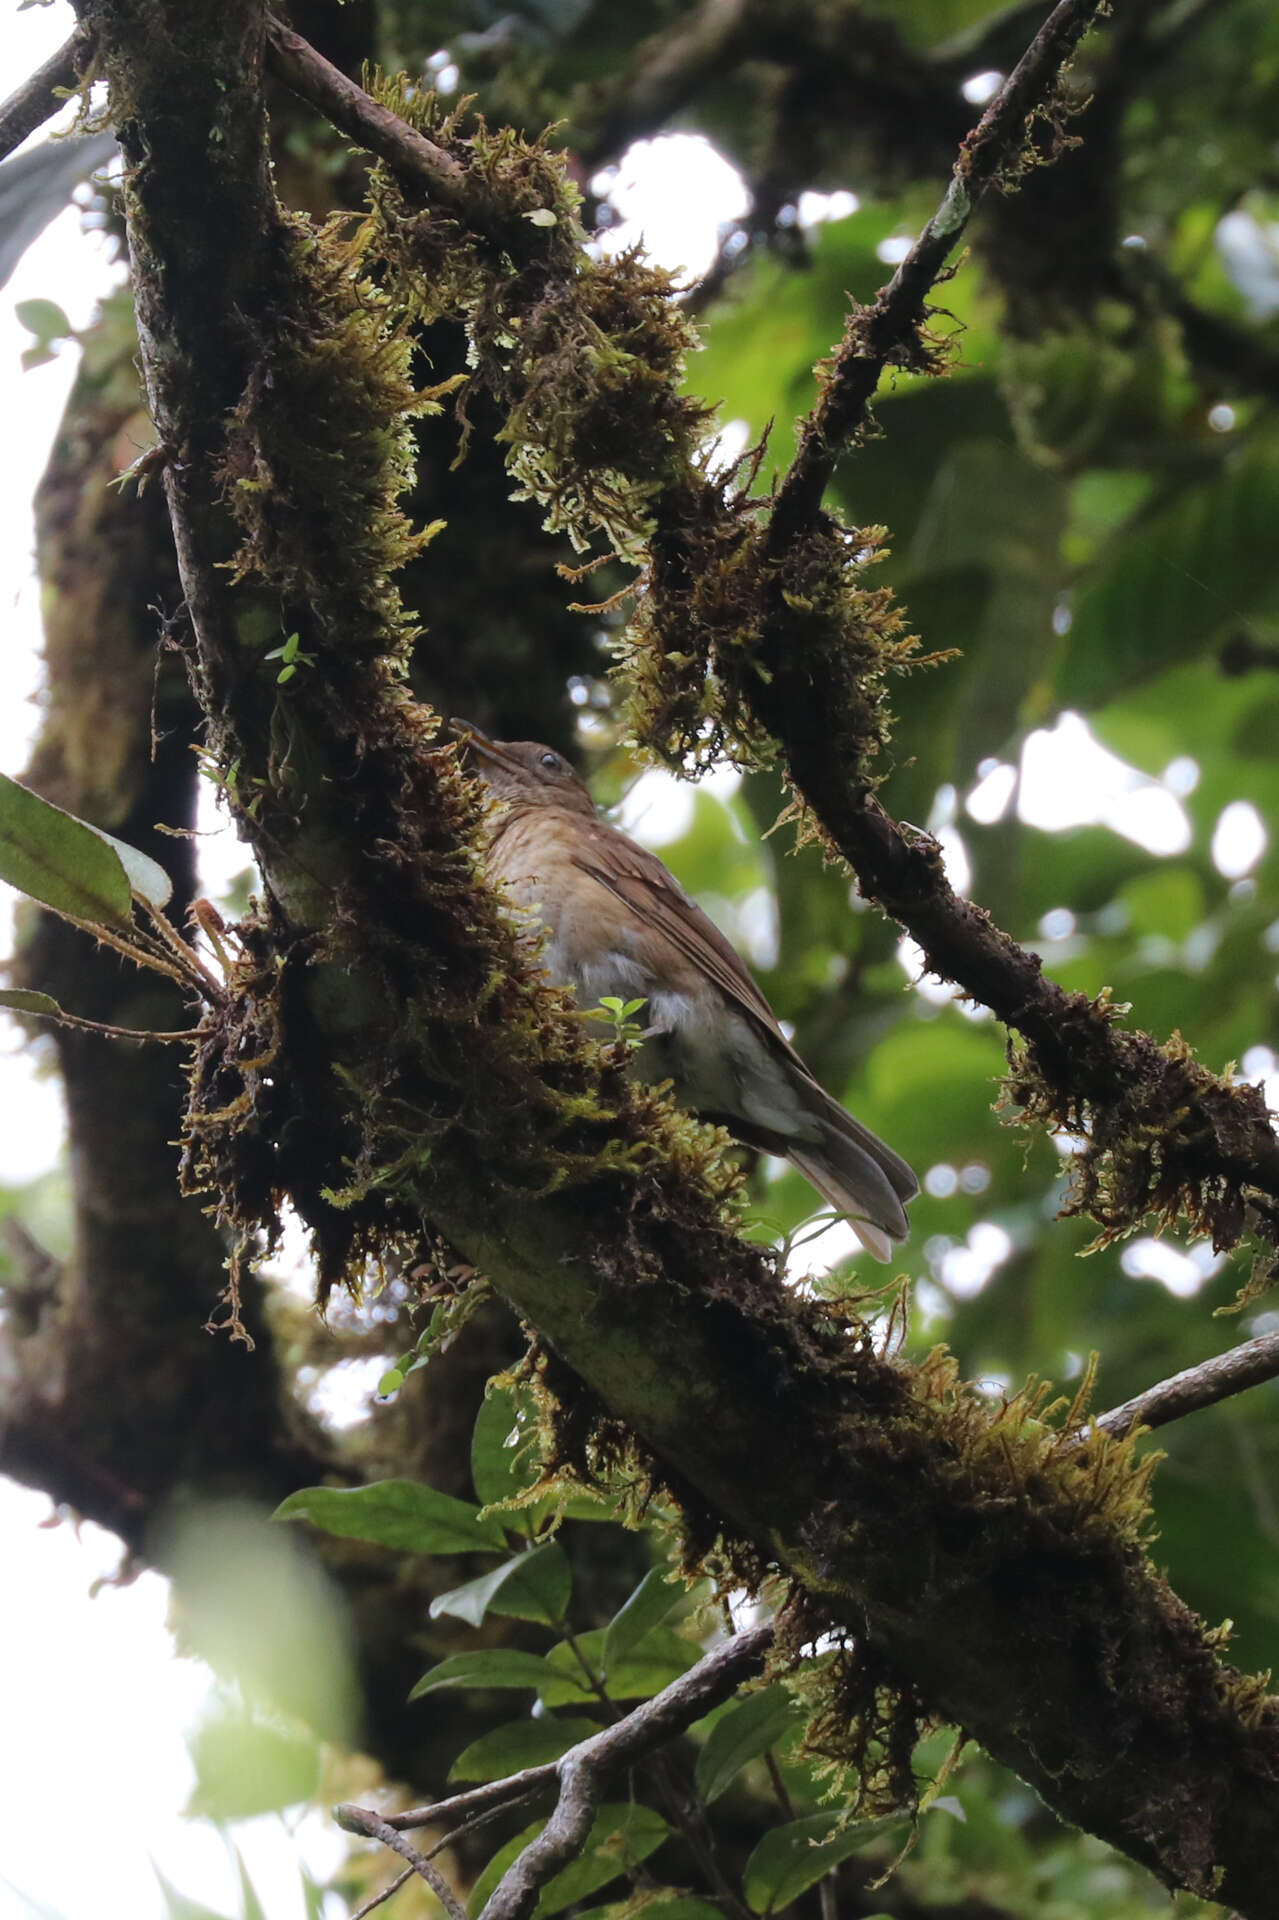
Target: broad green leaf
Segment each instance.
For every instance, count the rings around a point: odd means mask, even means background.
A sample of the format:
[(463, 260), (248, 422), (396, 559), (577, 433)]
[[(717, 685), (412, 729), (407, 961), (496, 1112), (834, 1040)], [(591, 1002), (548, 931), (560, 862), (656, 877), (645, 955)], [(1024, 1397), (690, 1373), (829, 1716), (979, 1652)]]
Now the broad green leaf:
[(558, 1542), (550, 1541), (525, 1553), (517, 1554), (492, 1571), (434, 1598), (429, 1609), (432, 1619), (447, 1614), (478, 1627), (488, 1612), (554, 1626), (562, 1620), (571, 1597), (572, 1575), (568, 1559)]
[(670, 1829), (665, 1818), (653, 1809), (635, 1802), (601, 1806), (582, 1854), (548, 1883), (535, 1910), (545, 1920), (587, 1897), (648, 1857), (663, 1843)]
[[(525, 1392), (503, 1387), (490, 1390), (479, 1410), (472, 1435), (471, 1462), (472, 1476), (478, 1499), (484, 1507), (499, 1506), (520, 1496), (538, 1477), (537, 1446), (533, 1436), (533, 1413), (531, 1399)], [(561, 1514), (569, 1518), (608, 1522), (613, 1516), (608, 1502), (585, 1495), (565, 1497), (553, 1493), (527, 1507), (513, 1507), (501, 1514), (501, 1522), (508, 1530), (534, 1534), (553, 1515)]]
[(1, 989), (0, 994), (0, 1006), (9, 1010), (47, 1017), (60, 1018), (64, 1012), (56, 1001), (45, 993), (23, 989)]
[(755, 1913), (770, 1914), (784, 1909), (837, 1865), (875, 1840), (905, 1832), (910, 1822), (903, 1816), (891, 1815), (856, 1823), (835, 1834), (840, 1815), (821, 1813), (779, 1826), (766, 1834), (747, 1861), (743, 1884), (748, 1905)]
[[(410, 1691), (409, 1700), (415, 1700), (442, 1687), (464, 1687), (476, 1690), (509, 1690), (532, 1689), (540, 1691), (559, 1684), (555, 1670), (540, 1656), (512, 1649), (481, 1650), (452, 1656), (427, 1671)], [(578, 1689), (574, 1696), (580, 1702), (583, 1689)]]
[[(576, 1647), (593, 1674), (601, 1679), (611, 1699), (647, 1698), (671, 1683), (701, 1657), (701, 1648), (673, 1631), (657, 1627), (611, 1666), (604, 1663), (604, 1629), (576, 1636)], [(555, 1676), (542, 1690), (542, 1699), (547, 1706), (581, 1704), (583, 1692), (591, 1689), (573, 1647), (564, 1640), (545, 1657)]]
[(794, 1700), (782, 1685), (770, 1685), (737, 1701), (713, 1726), (699, 1755), (696, 1767), (696, 1785), (701, 1798), (708, 1804), (720, 1796), (744, 1766), (776, 1744), (797, 1724), (798, 1712)]
[(273, 1517), (279, 1520), (305, 1519), (325, 1531), (346, 1538), (361, 1539), (397, 1549), (442, 1555), (502, 1549), (506, 1538), (497, 1519), (482, 1519), (476, 1506), (408, 1480), (389, 1480), (351, 1489), (317, 1487), (297, 1491), (280, 1504)]
[[(669, 1830), (667, 1823), (657, 1812), (640, 1804), (606, 1804), (599, 1809), (581, 1855), (547, 1883), (533, 1913), (544, 1920), (583, 1899), (645, 1859), (661, 1845)], [(471, 1891), (467, 1904), (471, 1915), (478, 1916), (509, 1866), (541, 1831), (544, 1822), (534, 1822), (498, 1851), (490, 1860)]]
[(558, 1759), (567, 1750), (601, 1730), (597, 1722), (580, 1717), (547, 1715), (507, 1723), (480, 1737), (460, 1754), (450, 1770), (449, 1781), (482, 1783), (501, 1778), (520, 1770)]
[(653, 1628), (657, 1626), (685, 1595), (685, 1589), (668, 1578), (668, 1569), (664, 1566), (651, 1568), (608, 1625), (603, 1641), (603, 1659), (606, 1668), (611, 1668)]
[(478, 1412), (472, 1436), (471, 1467), (477, 1498), (484, 1507), (511, 1499), (528, 1488), (536, 1477), (536, 1448), (532, 1441), (531, 1408), (527, 1400), (507, 1387), (489, 1390)]
[(98, 831), (0, 773), (0, 878), (45, 906), (78, 920), (124, 929), (131, 925), (132, 895), (129, 878), (116, 851)]

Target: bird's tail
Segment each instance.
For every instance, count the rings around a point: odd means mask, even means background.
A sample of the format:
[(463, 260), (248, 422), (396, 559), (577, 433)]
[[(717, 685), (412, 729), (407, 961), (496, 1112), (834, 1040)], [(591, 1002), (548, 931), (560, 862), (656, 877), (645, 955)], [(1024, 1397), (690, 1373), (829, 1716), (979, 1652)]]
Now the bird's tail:
[(874, 1258), (884, 1263), (891, 1259), (893, 1243), (907, 1238), (909, 1226), (903, 1203), (918, 1195), (918, 1181), (906, 1162), (867, 1128), (860, 1124), (814, 1082), (809, 1107), (822, 1132), (821, 1142), (788, 1142), (787, 1157), (836, 1210), (849, 1216), (849, 1225)]

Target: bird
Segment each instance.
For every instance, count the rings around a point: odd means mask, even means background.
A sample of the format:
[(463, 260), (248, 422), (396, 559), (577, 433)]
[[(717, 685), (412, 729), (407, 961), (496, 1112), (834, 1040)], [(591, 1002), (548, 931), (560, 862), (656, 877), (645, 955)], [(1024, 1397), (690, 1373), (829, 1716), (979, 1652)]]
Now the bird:
[(552, 981), (574, 988), (579, 1007), (590, 1011), (607, 998), (644, 1001), (644, 1026), (632, 1069), (644, 1080), (670, 1083), (678, 1104), (725, 1128), (742, 1143), (786, 1158), (848, 1222), (869, 1253), (885, 1263), (910, 1230), (904, 1206), (920, 1189), (908, 1163), (853, 1117), (819, 1085), (787, 1038), (764, 995), (736, 951), (659, 859), (599, 816), (589, 790), (564, 756), (541, 742), (494, 740), (466, 721), (453, 720), (450, 728), (468, 745), (491, 805), (486, 826), (487, 877), (544, 929), (541, 964)]

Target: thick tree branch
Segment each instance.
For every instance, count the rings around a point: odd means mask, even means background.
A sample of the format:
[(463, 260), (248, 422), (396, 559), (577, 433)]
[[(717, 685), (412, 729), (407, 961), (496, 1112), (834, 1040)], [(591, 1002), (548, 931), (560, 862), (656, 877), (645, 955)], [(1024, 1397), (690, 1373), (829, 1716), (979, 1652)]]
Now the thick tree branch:
[(0, 160), (6, 158), (33, 132), (65, 106), (67, 93), (78, 86), (92, 54), (92, 37), (79, 29), (0, 105)]

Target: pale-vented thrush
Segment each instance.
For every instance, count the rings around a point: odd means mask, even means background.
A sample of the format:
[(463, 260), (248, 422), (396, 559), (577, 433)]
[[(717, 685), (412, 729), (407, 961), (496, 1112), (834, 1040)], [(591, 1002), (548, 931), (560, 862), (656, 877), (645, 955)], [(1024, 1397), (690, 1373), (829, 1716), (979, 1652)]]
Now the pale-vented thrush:
[(679, 1104), (723, 1125), (742, 1142), (788, 1159), (850, 1223), (868, 1250), (882, 1261), (909, 1231), (903, 1204), (919, 1192), (911, 1167), (821, 1089), (785, 1036), (761, 991), (730, 944), (656, 857), (599, 818), (586, 787), (561, 755), (541, 743), (492, 741), (466, 722), (454, 728), (470, 740), (485, 786), (501, 804), (491, 819), (487, 869), (513, 900), (547, 928), (543, 960), (549, 977), (574, 988), (580, 1006), (593, 1009), (606, 996), (643, 1000), (644, 1038), (634, 1065), (645, 1080), (670, 1080)]

